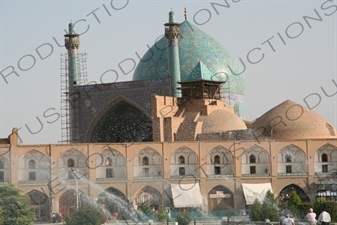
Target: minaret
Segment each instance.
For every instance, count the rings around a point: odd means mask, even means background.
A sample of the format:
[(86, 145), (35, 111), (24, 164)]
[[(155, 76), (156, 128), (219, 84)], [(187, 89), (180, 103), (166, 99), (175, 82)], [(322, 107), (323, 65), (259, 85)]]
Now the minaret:
[(68, 74), (69, 88), (71, 87), (79, 84), (79, 74), (78, 55), (78, 51), (80, 44), (79, 38), (79, 34), (75, 34), (74, 27), (73, 23), (69, 23), (69, 29), (68, 34), (64, 35), (65, 39), (65, 46), (68, 51)]
[(180, 98), (181, 96), (180, 84), (177, 83), (181, 81), (180, 70), (179, 50), (178, 43), (178, 39), (180, 35), (180, 30), (179, 26), (180, 24), (175, 22), (174, 13), (173, 11), (170, 11), (169, 16), (169, 23), (165, 23), (165, 36), (168, 40), (169, 62), (168, 61), (169, 75), (171, 78), (172, 96)]
[(66, 107), (68, 111), (69, 121), (70, 126), (69, 129), (69, 139), (71, 143), (79, 142), (79, 125), (80, 127), (79, 120), (80, 122), (79, 113), (79, 106), (78, 93), (72, 92), (72, 87), (76, 86), (80, 84), (80, 75), (79, 66), (78, 51), (80, 44), (79, 38), (79, 34), (75, 34), (73, 23), (69, 23), (69, 29), (68, 34), (64, 34), (65, 40), (65, 46), (68, 52), (68, 69), (67, 74), (68, 84), (67, 91), (68, 95), (67, 102), (68, 106)]

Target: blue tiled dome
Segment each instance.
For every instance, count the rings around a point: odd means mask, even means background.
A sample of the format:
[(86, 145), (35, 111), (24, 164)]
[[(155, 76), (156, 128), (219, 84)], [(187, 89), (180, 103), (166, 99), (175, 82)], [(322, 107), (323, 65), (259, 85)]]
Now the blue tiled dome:
[[(243, 106), (244, 82), (243, 75), (233, 75), (228, 67), (229, 64), (235, 74), (239, 74), (242, 70), (236, 60), (226, 48), (219, 42), (188, 21), (184, 21), (180, 26), (179, 51), (180, 61), (181, 81), (187, 81), (187, 79), (193, 70), (200, 61), (205, 65), (212, 74), (216, 74), (220, 72), (225, 72), (229, 78), (229, 82), (228, 82), (222, 86), (222, 99), (226, 101), (235, 108), (236, 114), (243, 118), (244, 111)], [(133, 80), (143, 80), (160, 78), (164, 77), (168, 77), (168, 42), (166, 37), (162, 37), (147, 51), (138, 64), (133, 76)], [(219, 76), (226, 77), (223, 73), (214, 76), (220, 81)]]

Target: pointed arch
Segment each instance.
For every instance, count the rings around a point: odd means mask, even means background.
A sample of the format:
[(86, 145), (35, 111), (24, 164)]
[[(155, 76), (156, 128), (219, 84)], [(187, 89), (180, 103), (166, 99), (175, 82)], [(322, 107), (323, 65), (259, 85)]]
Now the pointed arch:
[(206, 163), (206, 171), (207, 177), (219, 178), (224, 177), (232, 177), (234, 172), (233, 168), (233, 158), (231, 152), (227, 149), (220, 145), (214, 148), (207, 154)]
[(109, 147), (105, 149), (102, 152), (96, 156), (96, 180), (124, 180), (126, 177), (126, 160), (123, 154), (113, 148)]
[(88, 200), (88, 199), (85, 193), (84, 193), (80, 190), (79, 189), (77, 193), (75, 189), (69, 189), (62, 194), (59, 199), (59, 212), (62, 216), (62, 219), (66, 219), (67, 216), (77, 210), (77, 207), (80, 207), (85, 204)]
[(27, 152), (23, 155), (20, 158), (18, 164), (18, 177), (19, 183), (41, 183), (48, 182), (50, 179), (50, 158), (45, 155), (39, 151), (38, 151), (34, 149)]
[(230, 189), (222, 185), (217, 185), (210, 190), (207, 195), (208, 201), (208, 211), (216, 211), (233, 210), (234, 208), (234, 196), (232, 192)]
[(229, 164), (233, 163), (233, 158), (231, 152), (227, 149), (220, 145), (211, 150), (207, 156), (207, 164), (214, 164), (214, 156), (216, 155), (220, 156), (220, 164)]
[(191, 149), (185, 146), (182, 146), (172, 153), (170, 157), (170, 173), (171, 177), (177, 176), (179, 177), (180, 176), (191, 175), (196, 177), (199, 176), (198, 173), (198, 157), (196, 153)]
[(142, 204), (147, 203), (153, 208), (158, 209), (159, 207), (162, 203), (162, 195), (160, 191), (153, 187), (149, 186), (145, 186), (145, 187), (141, 189), (138, 191), (137, 192), (134, 197), (135, 201), (135, 204), (138, 206)]
[(290, 144), (281, 149), (278, 154), (278, 175), (280, 176), (287, 175), (291, 174), (296, 176), (297, 175), (302, 176), (307, 174), (307, 167), (306, 163), (307, 159), (305, 152), (300, 148), (296, 145)]
[(290, 160), (292, 161), (290, 162), (302, 163), (306, 162), (306, 156), (303, 150), (295, 145), (291, 144), (287, 146), (286, 146), (282, 149), (280, 151), (278, 155), (278, 162), (280, 163), (284, 163)]
[(97, 203), (100, 204), (103, 209), (107, 211), (109, 215), (113, 215), (118, 212), (118, 217), (121, 218), (129, 219), (130, 218), (131, 210), (131, 205), (130, 205), (128, 200), (123, 192), (113, 187), (109, 187), (99, 194), (97, 199)]
[[(323, 158), (326, 159), (326, 162), (337, 162), (337, 147), (329, 143), (326, 144), (322, 146), (316, 151), (315, 156), (315, 162), (323, 162)], [(323, 156), (325, 153), (326, 157), (323, 157)]]
[(32, 207), (36, 217), (36, 222), (49, 222), (50, 220), (50, 213), (51, 215), (50, 208), (50, 200), (46, 194), (42, 192), (35, 189), (31, 191), (25, 194), (25, 195), (29, 197), (29, 202), (31, 207)]
[(253, 155), (256, 157), (256, 163), (269, 163), (269, 161), (270, 161), (268, 152), (263, 148), (255, 144), (256, 145), (254, 145), (247, 149), (245, 153), (245, 157), (242, 157), (242, 162), (243, 164), (248, 163), (250, 162), (249, 158), (252, 154)]
[(308, 196), (304, 191), (304, 190), (295, 184), (291, 184), (286, 186), (285, 186), (280, 192), (278, 196), (281, 204), (286, 204), (292, 192), (295, 191), (300, 198), (301, 198), (302, 202), (308, 202), (310, 201)]
[(86, 138), (85, 138), (87, 142), (137, 142), (152, 141), (152, 123), (151, 116), (140, 106), (131, 100), (123, 96), (119, 96), (107, 104), (96, 116), (92, 121), (86, 134)]
[(86, 179), (88, 173), (87, 158), (83, 153), (76, 149), (73, 148), (68, 150), (61, 155), (58, 160), (58, 177), (60, 180), (77, 179)]
[(318, 174), (322, 174), (322, 173), (326, 174), (330, 174), (334, 173), (336, 169), (335, 165), (337, 162), (337, 147), (329, 143), (327, 143), (316, 150), (314, 157), (314, 163), (315, 173)]
[(147, 146), (138, 152), (134, 157), (134, 178), (137, 179), (154, 179), (162, 177), (162, 158), (160, 154), (155, 150)]

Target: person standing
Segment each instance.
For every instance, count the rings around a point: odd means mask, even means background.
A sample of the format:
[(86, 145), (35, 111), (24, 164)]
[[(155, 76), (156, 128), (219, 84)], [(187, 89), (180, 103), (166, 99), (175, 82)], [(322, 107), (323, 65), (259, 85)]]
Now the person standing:
[(282, 225), (283, 224), (283, 220), (287, 218), (286, 217), (285, 215), (281, 215), (278, 222), (278, 225)]
[(319, 215), (318, 221), (321, 222), (322, 225), (329, 225), (331, 221), (331, 218), (329, 213), (325, 211), (327, 210), (323, 209), (322, 213)]
[(295, 225), (295, 223), (293, 219), (291, 218), (290, 214), (287, 214), (286, 218), (281, 221), (282, 225)]
[(307, 219), (310, 225), (316, 225), (316, 213), (314, 213), (312, 208), (310, 208), (307, 215), (306, 216)]

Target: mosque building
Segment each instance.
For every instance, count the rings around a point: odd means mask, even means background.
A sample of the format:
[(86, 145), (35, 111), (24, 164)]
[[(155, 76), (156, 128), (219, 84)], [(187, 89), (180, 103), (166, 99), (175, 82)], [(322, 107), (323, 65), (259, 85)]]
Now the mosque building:
[(271, 190), (279, 199), (281, 203), (288, 199), (291, 191), (295, 190), (303, 201), (314, 201), (316, 197), (324, 196), (332, 200), (337, 200), (337, 188), (334, 176), (337, 168), (337, 141), (335, 128), (321, 116), (289, 99), (279, 104), (252, 122), (244, 120), (244, 79), (237, 61), (222, 44), (188, 21), (185, 13), (185, 21), (177, 23), (171, 10), (165, 28), (165, 36), (149, 49), (140, 61), (133, 75), (133, 81), (104, 84), (86, 85), (81, 82), (79, 74), (78, 51), (80, 45), (79, 36), (74, 30), (73, 24), (69, 23), (69, 33), (65, 35), (65, 46), (68, 51), (67, 62), (67, 122), (68, 143), (54, 144), (20, 145), (18, 141), (18, 129), (14, 128), (9, 137), (0, 139), (0, 184), (13, 184), (29, 197), (39, 221), (49, 221), (51, 212), (60, 212), (64, 218), (87, 201), (98, 203), (111, 215), (118, 211), (120, 219), (134, 219), (137, 207), (147, 201), (155, 210), (161, 205), (174, 212), (181, 209), (208, 212), (249, 209), (256, 198), (262, 201), (267, 191)]

